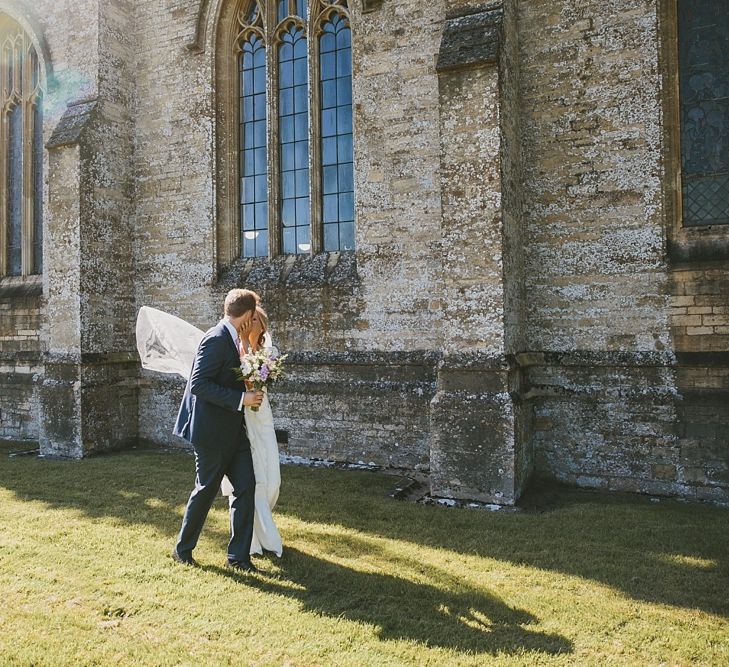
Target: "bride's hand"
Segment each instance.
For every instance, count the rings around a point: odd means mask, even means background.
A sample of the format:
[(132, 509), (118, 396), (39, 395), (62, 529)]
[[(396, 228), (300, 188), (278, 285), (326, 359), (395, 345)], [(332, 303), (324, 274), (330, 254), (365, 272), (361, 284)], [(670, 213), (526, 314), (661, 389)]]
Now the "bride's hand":
[(249, 335), (251, 330), (251, 323), (249, 322), (238, 327), (238, 333), (241, 340), (248, 340)]

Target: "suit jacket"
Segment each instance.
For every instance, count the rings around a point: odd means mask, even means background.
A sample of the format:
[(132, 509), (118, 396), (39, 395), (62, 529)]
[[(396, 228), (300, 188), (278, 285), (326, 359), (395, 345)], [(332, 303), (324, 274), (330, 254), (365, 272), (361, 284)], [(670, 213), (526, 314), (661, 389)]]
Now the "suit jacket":
[(189, 441), (196, 447), (211, 447), (226, 448), (238, 446), (245, 428), (244, 413), (238, 409), (245, 386), (235, 375), (233, 369), (240, 367), (239, 354), (231, 335), (221, 321), (205, 334), (198, 348), (189, 379), (187, 383), (173, 433)]

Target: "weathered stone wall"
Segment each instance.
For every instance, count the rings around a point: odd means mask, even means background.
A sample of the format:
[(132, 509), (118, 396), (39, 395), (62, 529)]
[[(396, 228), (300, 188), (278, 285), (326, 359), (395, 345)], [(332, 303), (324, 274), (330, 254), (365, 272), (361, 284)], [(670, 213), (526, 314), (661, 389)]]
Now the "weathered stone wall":
[(522, 111), (522, 67), (520, 57), (520, 42), (530, 37), (520, 35), (518, 0), (508, 0), (502, 4), (504, 12), (500, 58), (501, 98), (501, 151), (502, 169), (503, 261), (505, 346), (510, 366), (509, 391), (514, 413), (514, 462), (515, 488), (525, 489), (533, 471), (533, 405), (524, 398), (524, 373), (514, 361), (515, 354), (526, 349), (526, 302), (525, 249), (526, 225), (524, 212), (526, 193), (523, 182), (524, 177), (523, 144), (524, 121)]
[(679, 451), (679, 460), (675, 471), (669, 471), (680, 482), (694, 488), (696, 497), (701, 498), (726, 501), (729, 481), (729, 354), (725, 351), (719, 354), (711, 353), (705, 356), (701, 353), (679, 355), (680, 365), (677, 375), (681, 399), (678, 404), (678, 420), (677, 424)]
[(672, 292), (670, 299), (671, 329), (676, 350), (684, 352), (697, 351), (729, 351), (729, 272), (725, 261), (693, 262), (676, 265), (671, 272)]
[[(135, 441), (136, 437), (136, 401), (136, 360), (132, 357), (134, 304), (131, 229), (132, 194), (131, 167), (134, 76), (131, 4), (120, 0), (28, 4), (9, 0), (0, 5), (0, 11), (19, 12), (21, 23), (36, 38), (46, 74), (44, 133), (50, 151), (46, 153), (44, 207), (45, 217), (43, 289), (45, 309), (34, 336), (41, 342), (36, 349), (35, 367), (40, 367), (42, 350), (44, 367), (37, 373), (38, 393), (33, 432), (45, 455), (78, 456)], [(11, 311), (28, 306), (10, 295)], [(0, 289), (7, 292), (9, 283), (5, 279)]]
[(134, 324), (136, 314), (134, 288), (137, 278), (133, 261), (134, 201), (133, 165), (135, 96), (136, 44), (132, 0), (99, 0), (99, 61), (98, 82), (100, 99), (93, 119), (83, 139), (83, 151), (85, 187), (82, 196), (85, 207), (81, 240), (81, 277), (80, 288), (82, 295), (81, 344), (83, 352), (117, 353), (135, 351)]
[[(667, 304), (668, 278), (665, 257), (665, 224), (661, 202), (661, 115), (655, 6), (640, 0), (609, 2), (563, 0), (559, 2), (520, 2), (524, 176), (524, 213), (526, 224), (526, 351), (546, 354), (545, 360), (528, 366), (527, 380), (534, 413), (536, 472), (576, 484), (655, 490), (654, 448), (667, 447), (675, 419), (673, 378), (669, 369), (644, 364), (644, 355), (670, 347)], [(634, 351), (616, 364), (613, 353)]]
[[(221, 91), (216, 87), (217, 16), (230, 14), (232, 0), (132, 2), (128, 0), (38, 1), (31, 17), (41, 27), (59, 84), (48, 93), (47, 140), (72, 101), (64, 121), (78, 136), (57, 138), (48, 156), (46, 263), (42, 296), (0, 288), (0, 437), (39, 438), (56, 454), (78, 456), (135, 440), (184, 446), (170, 433), (184, 385), (181, 380), (138, 371), (133, 342), (134, 315), (141, 304), (161, 308), (206, 329), (219, 318), (224, 294), (234, 285), (254, 288), (265, 298), (276, 343), (292, 352), (290, 377), (271, 394), (285, 453), (430, 471), (435, 493), (513, 503), (532, 472), (584, 486), (722, 500), (729, 496), (728, 416), (729, 385), (726, 235), (717, 230), (699, 253), (672, 249), (672, 210), (666, 201), (667, 163), (658, 0), (385, 1), (368, 14), (352, 1), (357, 252), (231, 262), (221, 260), (218, 198), (225, 195), (219, 172)], [(15, 0), (0, 0), (0, 9), (19, 6)]]
[(680, 453), (676, 433), (676, 403), (675, 376), (671, 354), (654, 353), (600, 352), (545, 353), (524, 355), (520, 360), (525, 367), (529, 394), (534, 406), (535, 422), (535, 467), (538, 475), (549, 475), (567, 483), (591, 487), (672, 495), (688, 493), (688, 489), (677, 484), (676, 467), (679, 463)]
[[(357, 255), (330, 253), (311, 258), (281, 258), (272, 263), (256, 260), (218, 269), (215, 248), (214, 62), (215, 22), (221, 3), (211, 3), (206, 52), (197, 55), (182, 48), (192, 39), (197, 7), (192, 3), (140, 3), (136, 9), (140, 52), (150, 55), (138, 62), (138, 109), (136, 115), (136, 272), (146, 278), (136, 284), (137, 305), (150, 305), (172, 312), (205, 329), (219, 319), (225, 292), (234, 285), (253, 288), (262, 295), (272, 321), (274, 339), (283, 350), (324, 354), (344, 353), (336, 369), (349, 368), (356, 378), (362, 366), (355, 353), (348, 362), (345, 354), (375, 350), (394, 353), (380, 359), (380, 388), (368, 408), (361, 389), (342, 381), (342, 387), (329, 386), (343, 406), (349, 405), (351, 428), (336, 418), (328, 424), (319, 416), (316, 430), (309, 421), (320, 412), (312, 405), (311, 417), (305, 415), (305, 401), (293, 389), (282, 392), (275, 406), (277, 417), (288, 423), (290, 452), (346, 459), (347, 453), (370, 450), (365, 458), (406, 464), (406, 455), (397, 452), (379, 424), (385, 404), (400, 405), (403, 399), (390, 378), (401, 367), (396, 354), (410, 350), (431, 350), (439, 348), (441, 236), (438, 79), (434, 68), (445, 11), (442, 3), (384, 3), (380, 10), (363, 15), (359, 3), (353, 1), (354, 123), (356, 167)], [(172, 424), (177, 409), (169, 410), (180, 390), (172, 383), (148, 379), (140, 393), (140, 435), (157, 441)], [(389, 428), (403, 434), (402, 452), (411, 452), (412, 465), (423, 465), (423, 423), (428, 421), (427, 402), (421, 398), (411, 406), (398, 409)], [(347, 444), (344, 432), (355, 438)]]
[[(717, 356), (686, 356), (685, 352), (727, 351), (725, 301), (729, 290), (723, 263), (691, 262), (691, 254), (677, 247), (681, 262), (672, 262), (670, 230), (676, 227), (676, 211), (664, 197), (675, 157), (666, 138), (663, 96), (673, 94), (661, 72), (672, 65), (661, 60), (660, 3), (626, 0), (607, 2), (520, 2), (520, 48), (522, 53), (526, 243), (526, 350), (536, 354), (523, 356), (528, 399), (535, 413), (536, 472), (580, 485), (700, 498), (726, 498), (729, 448), (726, 437), (726, 361)], [(712, 231), (720, 249), (726, 245), (726, 235)], [(712, 256), (711, 239), (703, 241), (700, 249)]]
[[(43, 352), (46, 348), (49, 323), (47, 315), (48, 276), (24, 278), (7, 278), (0, 280), (0, 410), (0, 438), (38, 440), (40, 431), (40, 400), (39, 383), (44, 373)], [(97, 25), (92, 21), (75, 21), (72, 13), (68, 11), (69, 2), (21, 2), (17, 0), (0, 0), (0, 12), (8, 14), (22, 26), (34, 41), (42, 62), (47, 94), (44, 101), (44, 138), (48, 140), (68, 101), (96, 95), (96, 52), (88, 48), (97, 41)], [(96, 0), (82, 0), (71, 4), (81, 15), (92, 16)], [(63, 329), (66, 321), (53, 319), (54, 329)], [(48, 190), (44, 184), (44, 211), (48, 212)], [(44, 174), (47, 182), (49, 163), (47, 153), (44, 160)], [(44, 241), (44, 257), (51, 250), (47, 237)]]
[[(725, 499), (729, 485), (729, 267), (727, 269), (729, 228), (692, 230), (700, 241), (696, 251), (672, 260), (671, 328), (678, 360), (676, 378), (680, 400), (677, 406), (677, 432), (679, 448), (679, 461), (674, 470), (668, 470), (678, 481), (695, 488), (697, 497), (711, 499)], [(681, 251), (674, 246), (672, 256)]]
[(450, 3), (437, 65), (439, 73), (442, 213), (443, 357), (439, 365), (437, 389), (431, 405), (431, 489), (435, 494), (511, 504), (519, 497), (526, 477), (528, 443), (522, 440), (522, 412), (514, 402), (511, 391), (516, 379), (506, 355), (518, 318), (521, 261), (514, 242), (521, 220), (518, 209), (505, 209), (505, 195), (519, 178), (519, 155), (516, 149), (516, 93), (506, 87), (518, 80), (518, 64), (514, 47), (503, 57), (515, 38), (513, 12), (505, 21), (502, 3), (475, 6)]
[(288, 379), (272, 393), (272, 406), (277, 416), (276, 427), (286, 433), (287, 443), (283, 444), (284, 451), (290, 455), (422, 470), (430, 469), (428, 406), (434, 392), (437, 355), (430, 353), (361, 353), (296, 353), (290, 357)]
[(670, 347), (667, 304), (669, 289), (665, 251), (665, 223), (661, 201), (661, 114), (656, 5), (644, 0), (537, 0), (520, 3), (525, 195), (526, 240), (527, 348), (535, 350), (623, 350), (650, 351)]
[(34, 379), (37, 374), (42, 372), (40, 331), (43, 308), (40, 282), (36, 285), (20, 284), (13, 286), (5, 285), (0, 288), (0, 438), (16, 440), (38, 440), (38, 401)]

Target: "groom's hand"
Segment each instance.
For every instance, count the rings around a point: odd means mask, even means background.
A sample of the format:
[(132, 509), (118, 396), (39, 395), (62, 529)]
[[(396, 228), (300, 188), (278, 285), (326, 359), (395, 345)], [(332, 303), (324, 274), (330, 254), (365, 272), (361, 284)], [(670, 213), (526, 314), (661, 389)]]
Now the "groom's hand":
[(244, 400), (243, 404), (246, 406), (255, 407), (260, 407), (264, 396), (263, 392), (259, 390), (252, 390), (250, 391), (246, 391), (244, 395)]

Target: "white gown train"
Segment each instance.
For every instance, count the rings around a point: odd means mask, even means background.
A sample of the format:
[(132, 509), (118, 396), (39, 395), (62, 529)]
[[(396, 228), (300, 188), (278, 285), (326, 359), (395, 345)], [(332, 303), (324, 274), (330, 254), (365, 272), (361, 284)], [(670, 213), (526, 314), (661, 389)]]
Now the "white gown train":
[[(273, 518), (272, 511), (278, 499), (280, 484), (280, 472), (279, 455), (270, 403), (266, 394), (258, 411), (253, 411), (249, 407), (245, 407), (245, 418), (248, 435), (251, 445), (251, 450), (256, 483), (255, 494), (254, 531), (250, 554), (262, 554), (263, 550), (271, 551), (280, 557), (282, 553), (282, 539)], [(226, 476), (221, 486), (223, 494), (229, 497), (232, 503), (232, 486)]]

